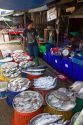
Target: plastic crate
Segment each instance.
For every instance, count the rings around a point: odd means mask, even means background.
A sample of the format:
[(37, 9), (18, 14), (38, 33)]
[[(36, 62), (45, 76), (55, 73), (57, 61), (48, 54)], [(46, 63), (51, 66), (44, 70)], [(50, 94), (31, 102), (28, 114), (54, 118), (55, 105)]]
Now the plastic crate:
[(43, 54), (43, 60), (47, 62), (48, 62), (48, 57), (49, 53), (47, 52)]
[(52, 66), (53, 68), (53, 61), (54, 55), (52, 55), (49, 51), (48, 58), (48, 64)]
[(79, 65), (80, 64), (73, 63), (73, 79), (76, 81), (83, 81), (83, 66)]
[(57, 55), (58, 56), (53, 56), (53, 61), (52, 59), (53, 67), (53, 68), (60, 72), (62, 72), (62, 57)]
[(62, 61), (62, 70), (63, 74), (64, 74), (70, 78), (71, 79), (73, 79), (73, 63), (71, 59), (67, 58), (63, 58)]

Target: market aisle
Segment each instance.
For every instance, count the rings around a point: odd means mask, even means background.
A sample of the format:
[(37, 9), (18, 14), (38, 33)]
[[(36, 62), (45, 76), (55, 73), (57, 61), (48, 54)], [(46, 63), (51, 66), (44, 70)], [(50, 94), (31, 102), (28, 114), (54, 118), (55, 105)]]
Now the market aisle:
[(0, 100), (0, 125), (11, 125), (12, 115), (12, 110), (13, 112), (12, 108), (11, 108), (7, 105), (5, 100)]

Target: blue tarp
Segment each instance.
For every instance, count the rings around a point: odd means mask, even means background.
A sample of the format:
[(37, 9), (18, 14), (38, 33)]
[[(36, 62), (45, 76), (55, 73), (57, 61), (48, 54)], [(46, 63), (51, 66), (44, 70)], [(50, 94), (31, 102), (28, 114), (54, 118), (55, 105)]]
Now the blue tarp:
[(54, 0), (0, 0), (0, 8), (4, 9), (13, 10), (24, 10), (36, 8), (41, 6), (45, 5), (45, 4), (50, 2)]

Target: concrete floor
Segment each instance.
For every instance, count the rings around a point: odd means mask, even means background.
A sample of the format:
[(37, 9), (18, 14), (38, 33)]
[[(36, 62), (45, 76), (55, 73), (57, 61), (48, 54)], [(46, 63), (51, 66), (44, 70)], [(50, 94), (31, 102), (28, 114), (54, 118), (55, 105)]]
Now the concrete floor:
[[(12, 113), (13, 109), (7, 105), (5, 100), (0, 100), (0, 125), (12, 125)], [(41, 59), (40, 60), (41, 64), (47, 65), (48, 66), (48, 70), (46, 71), (45, 75), (50, 75), (54, 76), (54, 77), (58, 75), (60, 73), (57, 72)], [(0, 45), (0, 49), (9, 49), (14, 50), (23, 48), (20, 46), (22, 45), (12, 44), (14, 45), (10, 44), (12, 45), (8, 44), (2, 44), (4, 45)], [(69, 80), (65, 82), (63, 82), (59, 81), (57, 87), (57, 88), (60, 87), (64, 87), (62, 86), (67, 87), (72, 83), (69, 81)]]

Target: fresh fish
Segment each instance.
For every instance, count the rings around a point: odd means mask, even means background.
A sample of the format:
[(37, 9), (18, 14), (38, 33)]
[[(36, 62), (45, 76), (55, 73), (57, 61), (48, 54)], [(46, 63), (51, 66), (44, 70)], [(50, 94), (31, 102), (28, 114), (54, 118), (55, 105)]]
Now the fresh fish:
[(32, 119), (29, 124), (30, 125), (67, 125), (65, 124), (69, 122), (67, 121), (65, 121), (63, 120), (61, 115), (53, 115), (45, 113), (43, 113), (33, 118)]
[(24, 91), (26, 92), (22, 92), (15, 97), (13, 101), (13, 105), (14, 109), (20, 112), (26, 113), (27, 112), (32, 112), (39, 109), (43, 104), (43, 99), (41, 95), (37, 92), (33, 91)]
[(8, 90), (9, 90), (13, 91), (18, 92), (26, 90), (30, 87), (30, 81), (28, 79), (24, 78), (18, 78), (20, 77), (16, 78), (12, 80), (10, 80), (10, 82), (8, 84)]
[(83, 81), (76, 81), (71, 87), (70, 85), (70, 89), (75, 92), (81, 91), (80, 90), (83, 86)]
[(75, 121), (73, 125), (83, 125), (83, 108), (81, 112)]
[[(60, 89), (53, 91), (52, 92), (48, 93), (46, 97), (46, 100), (47, 102), (51, 107), (58, 109), (58, 110), (67, 111), (73, 109), (75, 106), (77, 104), (75, 103), (75, 97), (74, 96), (72, 96), (72, 94), (69, 94), (70, 92), (68, 90), (65, 93), (60, 91)], [(71, 95), (71, 96), (70, 96)]]
[(35, 88), (39, 88), (47, 90), (51, 89), (55, 87), (57, 83), (57, 78), (54, 78), (50, 76), (46, 77), (42, 77), (35, 80), (34, 80), (33, 84)]

